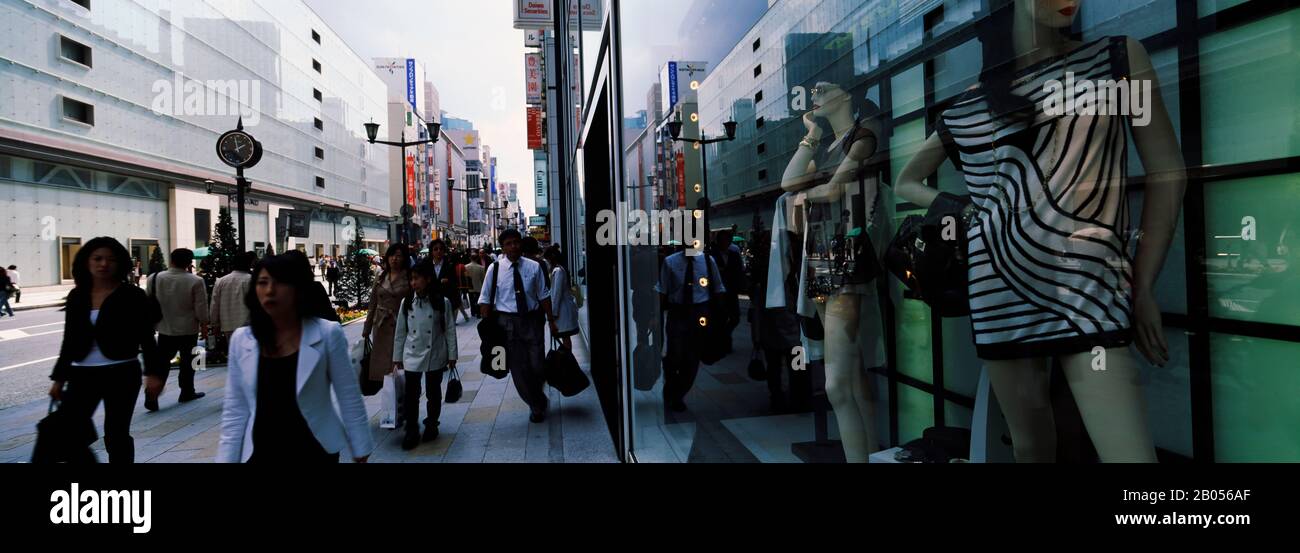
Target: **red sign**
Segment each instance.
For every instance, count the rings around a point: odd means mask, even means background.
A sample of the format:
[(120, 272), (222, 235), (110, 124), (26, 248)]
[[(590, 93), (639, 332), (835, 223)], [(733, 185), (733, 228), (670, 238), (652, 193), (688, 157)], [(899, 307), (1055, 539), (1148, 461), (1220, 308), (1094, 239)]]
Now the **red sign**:
[(406, 189), (406, 205), (414, 205), (416, 202), (416, 191), (415, 184), (416, 180), (415, 167), (415, 160), (414, 156), (407, 156), (406, 161), (406, 174), (407, 178)]
[(676, 154), (676, 159), (677, 171), (676, 169), (678, 194), (677, 203), (678, 208), (684, 208), (686, 203), (685, 160), (683, 151)]
[(527, 112), (528, 130), (528, 148), (531, 150), (541, 150), (544, 146), (544, 131), (542, 111), (540, 108), (528, 108)]

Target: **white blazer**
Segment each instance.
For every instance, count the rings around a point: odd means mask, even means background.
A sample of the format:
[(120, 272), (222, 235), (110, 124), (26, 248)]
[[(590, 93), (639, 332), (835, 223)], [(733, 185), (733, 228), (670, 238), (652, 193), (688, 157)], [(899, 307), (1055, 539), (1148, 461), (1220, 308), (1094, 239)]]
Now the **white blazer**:
[[(357, 377), (351, 365), (345, 334), (339, 323), (313, 318), (304, 320), (298, 357), (297, 374), (298, 406), (314, 436), (328, 454), (340, 453), (346, 445), (355, 457), (368, 456), (375, 447)], [(257, 388), (260, 347), (249, 326), (235, 331), (230, 340), (230, 357), (220, 439), (216, 461), (224, 463), (246, 462), (253, 454), (253, 431), (257, 408)], [(338, 402), (339, 410), (335, 410), (331, 392)]]

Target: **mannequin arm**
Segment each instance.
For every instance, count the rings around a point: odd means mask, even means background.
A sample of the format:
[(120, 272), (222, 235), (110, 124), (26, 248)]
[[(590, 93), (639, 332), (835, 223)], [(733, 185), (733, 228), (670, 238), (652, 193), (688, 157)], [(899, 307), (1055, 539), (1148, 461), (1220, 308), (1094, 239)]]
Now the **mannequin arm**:
[[(857, 182), (857, 173), (863, 164), (876, 150), (876, 135), (873, 131), (869, 136), (864, 136), (854, 142), (844, 160), (839, 166), (828, 182), (814, 187), (807, 192), (807, 197), (809, 201), (821, 203), (830, 203), (842, 198), (845, 184)], [(875, 191), (874, 186), (867, 192), (868, 196), (866, 205), (870, 205), (874, 198)]]
[(1129, 39), (1128, 50), (1133, 83), (1150, 80), (1154, 94), (1149, 99), (1151, 118), (1148, 125), (1132, 127), (1136, 147), (1147, 174), (1140, 238), (1134, 268), (1134, 295), (1137, 345), (1140, 351), (1152, 363), (1161, 365), (1168, 360), (1168, 349), (1163, 333), (1159, 308), (1152, 294), (1152, 289), (1163, 265), (1177, 225), (1186, 188), (1186, 166), (1176, 135), (1159, 91), (1159, 83), (1145, 48), (1137, 40)]
[(937, 189), (926, 186), (924, 180), (937, 172), (939, 168), (946, 159), (946, 155), (941, 137), (937, 133), (933, 133), (922, 145), (900, 174), (898, 181), (895, 185), (896, 194), (904, 199), (923, 208), (928, 208), (939, 194)]
[(816, 171), (816, 165), (813, 160), (815, 152), (810, 148), (799, 146), (782, 176), (782, 189), (787, 192), (797, 192), (806, 188), (813, 182), (812, 177)]

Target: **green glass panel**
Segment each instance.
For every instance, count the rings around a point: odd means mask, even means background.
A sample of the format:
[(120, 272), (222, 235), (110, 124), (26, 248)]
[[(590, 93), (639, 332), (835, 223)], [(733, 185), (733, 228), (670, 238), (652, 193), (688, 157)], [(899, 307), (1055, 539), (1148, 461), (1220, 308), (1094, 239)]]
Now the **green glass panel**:
[(898, 388), (899, 444), (903, 444), (921, 437), (925, 429), (929, 428), (934, 426), (934, 412), (933, 395), (910, 386), (900, 384)]
[(1209, 306), (1212, 317), (1292, 325), (1300, 325), (1300, 173), (1207, 184), (1205, 193), (1206, 215), (1207, 278), (1210, 293)]
[(1300, 434), (1297, 424), (1300, 419), (1300, 403), (1297, 399), (1297, 392), (1300, 388), (1300, 372), (1297, 368), (1297, 361), (1300, 357), (1300, 343), (1294, 343), (1227, 335), (1213, 334), (1211, 338), (1215, 447), (1216, 462), (1300, 462)]

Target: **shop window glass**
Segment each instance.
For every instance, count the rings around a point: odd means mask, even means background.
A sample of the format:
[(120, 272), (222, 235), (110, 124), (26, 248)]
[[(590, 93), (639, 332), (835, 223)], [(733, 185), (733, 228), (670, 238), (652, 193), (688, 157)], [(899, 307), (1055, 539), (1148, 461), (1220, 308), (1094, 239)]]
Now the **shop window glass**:
[(1294, 343), (1219, 334), (1210, 336), (1213, 373), (1215, 456), (1217, 462), (1300, 462), (1300, 432), (1296, 432), (1296, 421), (1300, 419), (1300, 402), (1296, 401), (1295, 391), (1300, 389), (1300, 371), (1296, 370), (1296, 359), (1300, 357), (1300, 344)]
[(1191, 422), (1192, 418), (1190, 394), (1189, 334), (1184, 330), (1166, 327), (1164, 333), (1169, 349), (1170, 361), (1162, 368), (1147, 363), (1134, 347), (1131, 351), (1138, 365), (1145, 398), (1149, 424), (1156, 447), (1190, 458), (1193, 454)]
[(1198, 12), (1201, 17), (1215, 14), (1220, 11), (1248, 2), (1250, 0), (1198, 0)]
[(924, 66), (919, 64), (891, 77), (891, 90), (893, 105), (893, 116), (898, 118), (924, 107), (925, 98), (924, 93)]
[(897, 183), (899, 176), (906, 165), (925, 140), (925, 121), (919, 118), (910, 122), (899, 125), (894, 128), (889, 151), (892, 173), (891, 183)]
[(898, 388), (899, 446), (903, 444), (922, 437), (924, 430), (934, 426), (934, 399), (931, 394), (916, 388), (899, 383)]
[(969, 317), (961, 318), (944, 318), (942, 322), (943, 328), (943, 380), (945, 389), (973, 399), (976, 394), (980, 371), (983, 365), (975, 351), (973, 333)]
[(961, 45), (936, 55), (933, 61), (935, 98), (939, 102), (963, 92), (978, 82), (979, 75), (982, 68), (982, 49), (978, 40), (970, 40)]
[[(1165, 262), (1153, 291), (1162, 311), (1166, 313), (1187, 314), (1186, 265), (1185, 217), (1180, 216), (1179, 221), (1166, 256)], [(1141, 191), (1129, 193), (1131, 231), (1137, 232), (1141, 227), (1145, 194)], [(1135, 253), (1138, 245), (1134, 242), (1130, 248), (1130, 253)]]
[(1212, 316), (1230, 319), (1292, 325), (1300, 325), (1300, 258), (1300, 173), (1208, 184), (1205, 192), (1206, 216), (1207, 278), (1210, 292), (1209, 307)]
[[(945, 410), (944, 415), (945, 417), (944, 426), (948, 427), (963, 428), (970, 429), (972, 425), (973, 414), (973, 410), (961, 405), (949, 401), (945, 401)], [(966, 457), (966, 454), (961, 457)]]
[(1171, 29), (1176, 25), (1176, 0), (1090, 0), (1084, 3), (1079, 15), (1085, 40), (1091, 40), (1107, 36), (1127, 36), (1140, 39)]
[(1203, 95), (1204, 160), (1206, 164), (1219, 165), (1274, 159), (1300, 155), (1300, 108), (1295, 100), (1300, 97), (1300, 64), (1296, 64), (1296, 54), (1300, 44), (1300, 8), (1279, 15), (1207, 36), (1201, 42), (1201, 72)]
[[(1177, 137), (1182, 143), (1181, 114), (1181, 102), (1179, 96), (1179, 69), (1177, 53), (1177, 49), (1172, 48), (1149, 53), (1152, 65), (1156, 71), (1160, 86), (1159, 92)], [(1145, 175), (1146, 171), (1137, 150), (1136, 145), (1130, 136), (1128, 151), (1129, 175)]]
[(895, 311), (897, 358), (897, 370), (901, 373), (927, 383), (933, 383), (933, 368), (931, 318), (930, 308), (922, 301), (908, 299), (899, 304)]

